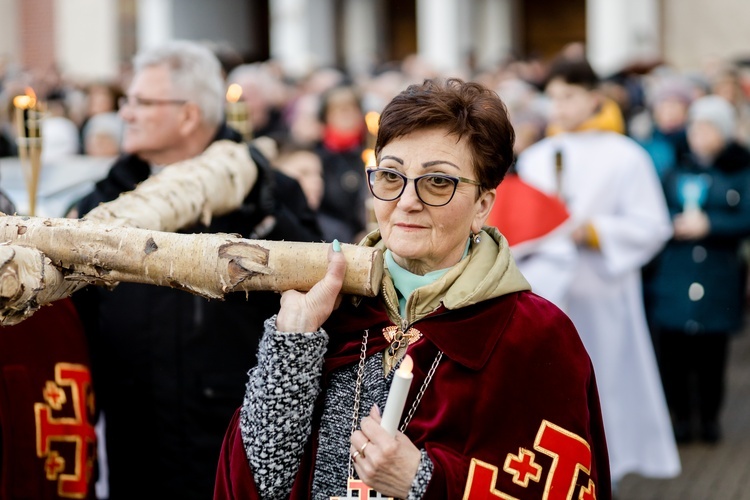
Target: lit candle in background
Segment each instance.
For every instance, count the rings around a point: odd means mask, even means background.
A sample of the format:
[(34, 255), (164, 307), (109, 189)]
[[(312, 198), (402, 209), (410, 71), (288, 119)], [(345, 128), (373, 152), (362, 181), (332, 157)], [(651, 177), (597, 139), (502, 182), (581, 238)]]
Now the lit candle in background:
[(41, 168), (42, 141), (41, 132), (41, 124), (44, 113), (44, 106), (38, 102), (33, 89), (27, 87), (26, 94), (14, 97), (13, 102), (15, 109), (15, 118), (16, 122), (18, 151), (26, 183), (28, 195), (28, 215), (35, 216), (36, 199)]
[[(380, 113), (371, 111), (365, 114), (365, 122), (368, 131), (366, 141), (365, 148), (362, 153), (362, 159), (365, 167), (372, 167), (376, 166), (376, 159), (374, 151), (379, 125)], [(366, 213), (366, 230), (368, 233), (378, 228), (378, 224), (375, 215), (373, 204), (372, 196), (368, 196), (365, 203)]]
[(393, 436), (395, 436), (403, 411), (413, 377), (413, 359), (407, 354), (404, 358), (399, 367), (395, 372), (381, 420), (381, 427), (388, 431)]
[(365, 166), (375, 166), (375, 156), (374, 151), (379, 125), (380, 114), (374, 111), (371, 111), (365, 114), (365, 122), (368, 132), (366, 140), (365, 148), (362, 154), (362, 158)]
[(239, 84), (235, 83), (228, 86), (226, 94), (226, 114), (227, 124), (241, 134), (246, 141), (252, 139), (252, 132), (250, 128), (247, 106), (243, 100), (241, 100), (242, 94), (242, 89)]

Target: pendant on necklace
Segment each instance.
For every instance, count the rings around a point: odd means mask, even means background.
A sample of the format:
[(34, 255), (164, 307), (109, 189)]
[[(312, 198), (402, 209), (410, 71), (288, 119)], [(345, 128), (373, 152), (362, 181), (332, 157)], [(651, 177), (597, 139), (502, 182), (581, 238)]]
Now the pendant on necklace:
[(390, 345), (384, 352), (383, 359), (384, 377), (387, 377), (391, 370), (395, 367), (405, 354), (408, 346), (420, 339), (422, 335), (420, 331), (414, 328), (409, 328), (405, 334), (400, 327), (394, 325), (383, 328), (383, 335)]
[[(375, 499), (386, 499), (393, 500), (393, 497), (385, 497), (375, 490), (366, 485), (362, 480), (350, 478), (349, 477), (347, 485), (347, 491), (346, 496), (334, 496), (330, 497), (330, 500), (361, 500), (370, 498)], [(371, 492), (375, 494), (375, 496), (371, 496)], [(354, 494), (356, 490), (357, 495)]]

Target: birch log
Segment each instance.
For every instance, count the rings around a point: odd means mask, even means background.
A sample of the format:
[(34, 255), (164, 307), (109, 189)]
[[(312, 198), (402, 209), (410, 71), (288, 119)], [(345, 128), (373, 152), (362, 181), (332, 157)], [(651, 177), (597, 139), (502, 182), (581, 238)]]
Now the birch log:
[[(87, 220), (5, 216), (0, 219), (0, 241), (8, 242), (0, 247), (0, 324), (9, 325), (22, 321), (42, 305), (66, 296), (87, 284), (114, 285), (119, 282), (145, 283), (182, 289), (210, 299), (221, 299), (229, 292), (262, 290), (281, 291), (291, 289), (306, 291), (322, 278), (327, 269), (330, 244), (245, 239), (226, 234), (183, 234), (101, 224)], [(377, 295), (382, 277), (383, 265), (381, 251), (372, 248), (346, 244), (341, 246), (348, 263), (342, 293), (370, 296)]]
[[(236, 291), (297, 289), (305, 291), (322, 277), (327, 267), (327, 245), (319, 243), (279, 242), (260, 240), (246, 240), (230, 235), (169, 233), (199, 222), (209, 224), (212, 217), (229, 213), (239, 207), (257, 180), (258, 172), (246, 144), (218, 140), (197, 157), (170, 165), (112, 201), (98, 205), (80, 220), (0, 216), (0, 325), (15, 324), (32, 315), (39, 307), (68, 296), (89, 284), (114, 286), (121, 281), (155, 284), (180, 288), (205, 297), (220, 299), (227, 293)], [(343, 292), (360, 295), (376, 295), (382, 276), (382, 262), (379, 251), (352, 245), (342, 245), (348, 263)]]
[(225, 140), (212, 143), (202, 154), (190, 159), (172, 164), (142, 182), (134, 190), (122, 193), (117, 199), (101, 204), (83, 216), (87, 219), (112, 225), (134, 227), (164, 231), (175, 231), (194, 224), (199, 220), (206, 225), (210, 224), (212, 217), (226, 214), (240, 207), (257, 180), (258, 174), (257, 167), (251, 158), (246, 144)]

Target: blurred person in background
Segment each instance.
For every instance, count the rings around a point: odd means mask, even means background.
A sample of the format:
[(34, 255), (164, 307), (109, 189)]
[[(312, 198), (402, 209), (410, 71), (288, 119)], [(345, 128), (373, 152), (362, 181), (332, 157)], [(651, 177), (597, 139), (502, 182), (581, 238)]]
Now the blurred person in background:
[(230, 72), (240, 65), (244, 63), (244, 58), (238, 49), (232, 44), (226, 41), (211, 41), (207, 40), (203, 42), (207, 47), (211, 49), (218, 59), (222, 68), (222, 77), (226, 80)]
[(82, 131), (83, 147), (83, 154), (90, 156), (114, 157), (120, 154), (121, 150), (120, 146), (122, 138), (124, 126), (124, 122), (118, 113), (114, 112), (104, 112), (93, 115), (89, 118), (84, 126)]
[(312, 148), (293, 144), (281, 145), (278, 157), (273, 162), (274, 167), (298, 182), (305, 194), (308, 206), (314, 211), (318, 210), (322, 201), (324, 192), (323, 164), (320, 157)]
[(299, 145), (308, 146), (313, 146), (320, 141), (323, 135), (323, 125), (320, 120), (320, 102), (322, 94), (331, 88), (340, 84), (345, 78), (344, 73), (337, 68), (323, 67), (312, 71), (296, 83), (294, 90), (294, 95), (289, 101), (284, 111), (284, 119), (289, 128), (289, 136), (288, 140)]
[(698, 99), (689, 107), (687, 137), (691, 154), (667, 170), (663, 178), (663, 185), (674, 229), (674, 236), (648, 267), (644, 284), (647, 310), (651, 327), (658, 343), (660, 367), (666, 396), (672, 415), (675, 435), (678, 442), (687, 443), (698, 437), (707, 443), (716, 443), (721, 439), (720, 412), (724, 399), (727, 358), (730, 338), (744, 326), (746, 263), (740, 251), (742, 240), (750, 236), (750, 151), (736, 141), (737, 114), (735, 108), (722, 96), (710, 95)]
[(740, 71), (735, 65), (725, 64), (721, 65), (715, 74), (711, 75), (710, 82), (710, 92), (724, 98), (734, 107), (737, 115), (734, 138), (746, 147), (750, 147), (750, 96), (747, 95), (743, 83)]
[(235, 67), (229, 73), (226, 80), (228, 85), (235, 83), (241, 86), (242, 90), (241, 98), (247, 108), (248, 118), (252, 126), (252, 137), (268, 136), (278, 143), (284, 141), (288, 137), (289, 131), (283, 115), (283, 110), (289, 97), (287, 87), (265, 63), (246, 63)]
[[(653, 163), (645, 150), (624, 134), (623, 118), (616, 104), (598, 92), (599, 78), (585, 59), (558, 58), (549, 68), (545, 91), (550, 100), (550, 113), (547, 137), (524, 150), (518, 157), (517, 170), (523, 180), (548, 194), (558, 196), (566, 205), (572, 221), (567, 239), (576, 252), (574, 262), (530, 280), (533, 290), (546, 297), (548, 288), (560, 295), (558, 282), (569, 282), (556, 303), (571, 317), (593, 361), (598, 380), (614, 487), (627, 473), (637, 473), (649, 477), (674, 477), (680, 473), (680, 462), (644, 312), (640, 270), (660, 250), (672, 234), (666, 203)], [(535, 256), (531, 254), (526, 265), (533, 265)], [(524, 273), (524, 261), (518, 261), (519, 267)]]
[(367, 188), (364, 172), (365, 164), (362, 156), (365, 146), (367, 130), (359, 90), (353, 83), (345, 82), (326, 91), (321, 97), (319, 119), (323, 125), (322, 138), (315, 149), (322, 159), (325, 189), (318, 215), (325, 241), (337, 239), (342, 242), (351, 243), (358, 242), (364, 235), (366, 228), (366, 201), (370, 195)]
[(297, 144), (312, 147), (321, 141), (323, 134), (323, 125), (320, 121), (319, 117), (320, 101), (320, 95), (310, 93), (298, 96), (293, 102), (287, 110), (286, 118), (289, 128), (289, 136), (286, 142), (293, 142)]
[(528, 147), (544, 137), (546, 122), (547, 102), (543, 95), (532, 85), (517, 77), (503, 78), (496, 86), (497, 92), (506, 103), (516, 135), (516, 140), (514, 144), (514, 154), (517, 156)]
[[(245, 374), (253, 366), (264, 319), (280, 306), (276, 292), (254, 292), (250, 298), (241, 293), (230, 294), (223, 301), (209, 300), (180, 289), (122, 282), (115, 288), (87, 287), (72, 296), (87, 329), (93, 365), (93, 377), (100, 409), (104, 414), (110, 499), (174, 498), (204, 500), (212, 496), (217, 460), (227, 422), (243, 399)], [(106, 178), (96, 184), (93, 192), (78, 202), (76, 213), (82, 215), (132, 189), (167, 165), (197, 157), (215, 140), (243, 141), (241, 135), (225, 125), (225, 84), (218, 59), (205, 45), (186, 41), (172, 41), (139, 53), (134, 59), (135, 73), (119, 111), (125, 123), (121, 156), (116, 159)], [(320, 241), (321, 233), (298, 182), (271, 168), (266, 158), (251, 144), (250, 153), (258, 169), (258, 179), (240, 207), (232, 213), (212, 218), (209, 226), (199, 223), (182, 229), (187, 233), (227, 233), (249, 238), (295, 241)]]
[(686, 128), (687, 124), (687, 110), (694, 97), (693, 87), (686, 78), (676, 75), (657, 77), (647, 95), (647, 109), (632, 119), (629, 129), (630, 134), (650, 155), (660, 178), (670, 168), (686, 154), (688, 149)]
[(55, 92), (46, 96), (47, 113), (41, 123), (42, 145), (41, 160), (45, 162), (55, 161), (68, 156), (79, 154), (81, 147), (79, 130), (75, 123), (68, 116), (65, 95), (59, 92)]
[(376, 69), (370, 77), (359, 82), (358, 85), (362, 93), (362, 107), (365, 112), (374, 111), (380, 114), (387, 103), (407, 86), (407, 81), (405, 77), (398, 67), (391, 64), (385, 64)]
[(84, 152), (86, 146), (85, 141), (84, 133), (87, 123), (95, 116), (104, 113), (117, 113), (118, 109), (118, 102), (123, 95), (122, 91), (116, 84), (107, 82), (94, 82), (84, 87), (83, 91), (84, 101), (84, 107), (81, 121), (79, 127), (81, 134), (81, 152)]

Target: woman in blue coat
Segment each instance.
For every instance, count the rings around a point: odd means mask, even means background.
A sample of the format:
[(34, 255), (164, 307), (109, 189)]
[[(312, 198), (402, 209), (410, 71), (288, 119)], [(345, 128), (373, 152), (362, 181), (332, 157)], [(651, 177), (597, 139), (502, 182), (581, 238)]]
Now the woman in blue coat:
[(720, 439), (719, 414), (724, 394), (724, 383), (729, 337), (741, 329), (745, 299), (746, 263), (740, 251), (743, 240), (750, 235), (750, 151), (735, 142), (736, 116), (731, 104), (719, 96), (711, 95), (696, 100), (689, 109), (688, 138), (691, 153), (664, 174), (663, 184), (674, 227), (674, 236), (646, 270), (644, 283), (648, 316), (658, 348), (661, 374), (677, 440), (684, 443), (693, 439), (696, 416), (700, 424), (700, 438), (714, 444)]

